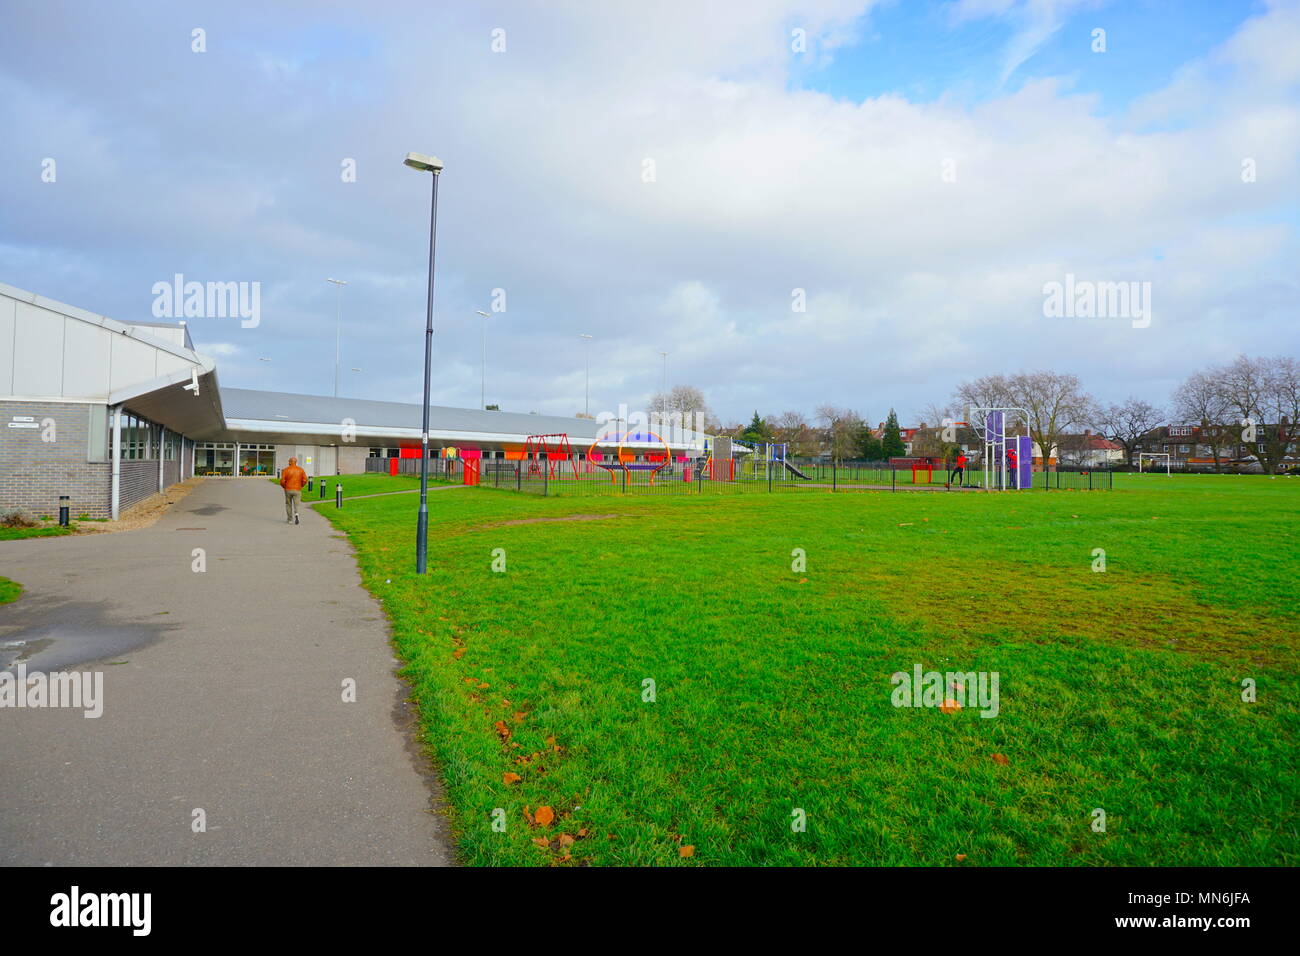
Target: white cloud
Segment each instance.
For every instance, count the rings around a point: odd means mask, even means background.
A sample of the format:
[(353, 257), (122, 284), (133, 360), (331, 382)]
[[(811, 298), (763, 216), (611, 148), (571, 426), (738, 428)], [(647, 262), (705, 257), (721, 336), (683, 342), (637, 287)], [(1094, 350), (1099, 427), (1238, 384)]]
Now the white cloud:
[[(91, 21), (108, 62), (62, 78), (58, 102), (87, 102), (70, 128), (87, 132), (115, 172), (111, 183), (83, 171), (85, 193), (51, 193), (0, 181), (0, 206), (15, 213), (1, 239), (15, 246), (29, 222), (51, 249), (105, 263), (82, 297), (54, 296), (112, 314), (105, 290), (130, 287), (143, 297), (157, 276), (254, 277), (263, 283), (264, 323), (239, 346), (276, 359), (277, 388), (329, 393), (333, 371), (331, 274), (351, 279), (344, 302), (344, 366), (364, 366), (366, 397), (419, 400), (429, 182), (399, 165), (406, 150), (435, 151), (447, 162), (440, 197), (435, 401), (477, 405), (480, 338), (473, 312), (505, 287), (510, 307), (489, 333), (488, 398), (518, 409), (570, 413), (583, 405), (582, 332), (593, 333), (592, 408), (641, 403), (660, 385), (659, 349), (670, 351), (670, 382), (700, 385), (724, 419), (829, 401), (856, 406), (874, 418), (945, 398), (962, 377), (1047, 365), (1077, 372), (1100, 391), (1128, 391), (1144, 366), (1149, 397), (1160, 400), (1173, 380), (1265, 329), (1273, 351), (1296, 350), (1299, 333), (1286, 311), (1296, 244), (1293, 219), (1300, 138), (1293, 51), (1300, 45), (1295, 4), (1275, 5), (1125, 115), (1107, 117), (1063, 80), (1036, 80), (975, 106), (883, 95), (858, 102), (788, 88), (789, 30), (799, 24), (840, 57), (867, 4), (845, 0), (800, 4), (768, 0), (745, 4), (549, 4), (544, 15), (525, 5), (332, 11), (374, 58), (341, 61), (262, 48), (294, 32), (248, 30), (246, 58), (184, 61), (184, 96), (157, 87), (153, 64), (112, 60), (141, 43), (130, 27)], [(1041, 315), (1041, 284), (1068, 272), (1104, 280), (1150, 279), (1158, 312), (1150, 330), (1047, 321)], [(1019, 56), (1063, 18), (1064, 5), (985, 1), (958, 4), (955, 17), (1003, 16), (1024, 27)], [(261, 85), (266, 57), (295, 62), (293, 98)], [(125, 69), (151, 97), (95, 99), (96, 82), (124, 83)], [(1, 111), (28, 142), (48, 128), (38, 111)], [(339, 182), (340, 158), (357, 157), (358, 183)], [(1241, 183), (1241, 157), (1258, 159), (1259, 182)], [(490, 29), (508, 30), (508, 53), (490, 53)], [(43, 254), (19, 264), (60, 279)], [(807, 290), (808, 312), (790, 311), (794, 287)], [(657, 182), (641, 181), (644, 158), (656, 160)], [(956, 182), (943, 181), (943, 161), (955, 161)]]

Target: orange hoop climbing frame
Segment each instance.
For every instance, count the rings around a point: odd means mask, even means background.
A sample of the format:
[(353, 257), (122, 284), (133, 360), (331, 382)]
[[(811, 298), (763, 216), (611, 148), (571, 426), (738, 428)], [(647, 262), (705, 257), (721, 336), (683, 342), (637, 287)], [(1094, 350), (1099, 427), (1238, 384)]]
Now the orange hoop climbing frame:
[[(616, 448), (617, 465), (605, 464), (604, 460), (594, 460), (592, 456), (597, 446), (603, 441), (608, 441), (608, 437), (596, 439), (588, 449), (587, 457), (588, 461), (610, 473), (611, 481), (616, 484), (615, 468), (621, 468), (625, 474), (633, 470), (649, 470), (649, 483), (654, 484), (654, 477), (672, 461), (671, 448), (661, 436), (648, 430), (644, 433), (639, 432), (630, 434), (618, 433), (619, 439)], [(664, 445), (664, 461), (652, 468), (635, 463), (635, 452), (624, 449), (625, 441), (637, 437), (644, 434)]]

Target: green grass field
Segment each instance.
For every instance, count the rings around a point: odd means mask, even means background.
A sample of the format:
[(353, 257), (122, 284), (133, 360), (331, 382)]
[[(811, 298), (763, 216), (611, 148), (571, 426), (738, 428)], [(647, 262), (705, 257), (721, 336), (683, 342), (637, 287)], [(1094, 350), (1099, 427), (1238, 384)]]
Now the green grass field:
[[(387, 608), (432, 753), (445, 782), (461, 857), (468, 864), (806, 865), (1293, 865), (1299, 862), (1296, 677), (1300, 660), (1300, 480), (1253, 477), (1128, 476), (1108, 492), (774, 494), (577, 498), (469, 488), (430, 496), (430, 576), (413, 574), (415, 496), (375, 498), (321, 511), (352, 538), (365, 584)], [(890, 674), (922, 670), (999, 672), (1000, 712), (987, 720), (974, 709), (895, 708)], [(1106, 811), (1105, 833), (1090, 828), (1096, 807)], [(806, 571), (791, 571), (795, 548), (806, 552)], [(1258, 701), (1241, 699), (1246, 678), (1256, 682)], [(506, 571), (493, 572), (494, 549), (504, 549)], [(1097, 548), (1105, 550), (1106, 572), (1093, 572)], [(655, 702), (643, 699), (646, 679), (655, 681)]]
[(0, 540), (12, 540), (39, 537), (59, 536), (73, 533), (75, 526), (75, 522), (73, 527), (66, 528), (53, 524), (35, 528), (6, 528), (0, 527)]
[(22, 593), (22, 586), (16, 582), (4, 577), (0, 577), (0, 605), (9, 603), (17, 599)]

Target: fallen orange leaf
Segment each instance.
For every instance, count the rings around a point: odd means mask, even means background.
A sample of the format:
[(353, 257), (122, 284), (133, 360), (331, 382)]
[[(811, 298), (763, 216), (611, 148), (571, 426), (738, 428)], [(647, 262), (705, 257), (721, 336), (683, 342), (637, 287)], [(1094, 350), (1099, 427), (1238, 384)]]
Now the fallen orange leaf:
[(1000, 765), (1009, 765), (1010, 761), (1006, 756), (1000, 753), (996, 753), (991, 756), (994, 762)]
[(511, 731), (504, 721), (499, 720), (494, 724), (497, 734), (504, 740), (511, 736)]
[(695, 849), (694, 845), (684, 845), (679, 848), (679, 856), (682, 858), (689, 858), (693, 857)]
[(541, 806), (533, 816), (537, 824), (543, 826), (548, 826), (554, 821), (554, 812), (552, 808), (548, 806)]
[(533, 838), (532, 842), (539, 847), (545, 849), (549, 848), (549, 840), (543, 837)]
[(956, 854), (956, 861), (961, 862), (967, 859), (967, 854)]
[(520, 782), (522, 778), (519, 774), (512, 772), (506, 772), (503, 776), (503, 782), (506, 784), (512, 784)]
[(566, 833), (560, 835), (558, 839), (561, 847), (568, 846), (574, 843), (575, 841), (574, 837)]
[(944, 701), (943, 702), (940, 707), (941, 712), (945, 714), (951, 714), (963, 708), (959, 701), (950, 698)]

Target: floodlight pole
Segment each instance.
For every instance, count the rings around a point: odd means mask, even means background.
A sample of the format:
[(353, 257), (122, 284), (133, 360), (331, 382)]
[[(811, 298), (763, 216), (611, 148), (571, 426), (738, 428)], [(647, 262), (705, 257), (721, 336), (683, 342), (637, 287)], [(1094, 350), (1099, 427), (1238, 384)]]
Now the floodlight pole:
[(341, 297), (342, 287), (348, 283), (344, 280), (331, 278), (325, 280), (335, 285), (338, 291), (336, 299), (337, 306), (336, 319), (336, 362), (334, 388), (334, 397), (338, 397), (340, 364), (341, 322)]
[(586, 374), (584, 394), (584, 415), (589, 416), (589, 390), (590, 356), (590, 342), (593, 337), (592, 335), (583, 333), (579, 336), (586, 341)]
[(482, 361), (481, 384), (481, 396), (480, 409), (486, 409), (485, 396), (486, 356), (486, 340), (487, 320), (490, 316), (487, 312), (480, 310), (476, 310), (476, 314), (483, 318), (482, 339)]
[(666, 386), (667, 380), (667, 359), (668, 353), (665, 351), (660, 351), (663, 361), (663, 374), (661, 392), (661, 426), (664, 417), (666, 419), (667, 403), (668, 399)]
[(429, 425), (432, 347), (437, 205), (439, 175), (444, 165), (434, 157), (408, 153), (404, 163), (414, 169), (432, 172), (427, 305), (424, 357), (424, 386), (423, 391), (420, 502), (417, 523), (416, 566), (417, 574), (427, 574), (427, 541), (428, 519), (427, 497), (428, 485)]

